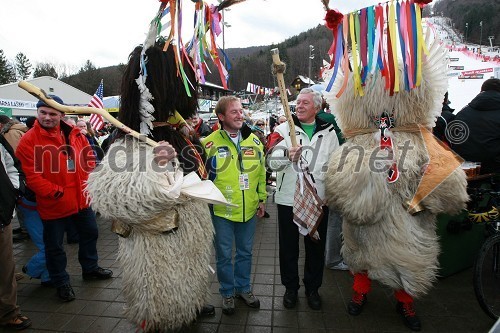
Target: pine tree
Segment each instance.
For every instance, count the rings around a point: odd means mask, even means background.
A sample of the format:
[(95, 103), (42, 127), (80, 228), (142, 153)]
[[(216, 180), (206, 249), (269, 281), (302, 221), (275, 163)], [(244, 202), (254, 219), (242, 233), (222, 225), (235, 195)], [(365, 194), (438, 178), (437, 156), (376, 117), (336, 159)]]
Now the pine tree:
[(48, 63), (38, 63), (33, 75), (34, 78), (45, 76), (49, 76), (53, 77), (57, 79), (58, 75), (54, 66)]
[(26, 80), (30, 75), (32, 66), (27, 57), (21, 52), (19, 52), (16, 56), (15, 60), (16, 62), (16, 69), (17, 79), (20, 80)]
[(15, 82), (16, 80), (15, 72), (13, 68), (9, 63), (6, 58), (2, 49), (0, 49), (0, 85)]

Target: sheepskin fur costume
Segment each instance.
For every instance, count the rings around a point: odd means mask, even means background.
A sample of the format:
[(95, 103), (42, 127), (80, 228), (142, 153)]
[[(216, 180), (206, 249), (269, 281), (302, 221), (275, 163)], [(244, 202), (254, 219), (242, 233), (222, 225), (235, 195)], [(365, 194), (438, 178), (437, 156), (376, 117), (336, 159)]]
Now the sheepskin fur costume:
[[(330, 93), (325, 93), (325, 97), (334, 112), (339, 126), (347, 136), (347, 142), (331, 156), (326, 178), (327, 201), (331, 207), (342, 212), (344, 243), (342, 249), (344, 259), (353, 273), (367, 272), (368, 276), (396, 290), (402, 289), (415, 298), (428, 291), (436, 277), (438, 266), (438, 255), (440, 250), (436, 233), (436, 214), (441, 213), (455, 214), (463, 209), (468, 198), (466, 190), (467, 183), (465, 174), (461, 168), (452, 169), (448, 177), (433, 186), (433, 191), (424, 197), (420, 203), (425, 209), (414, 216), (408, 212), (407, 205), (415, 195), (423, 174), (431, 174), (440, 168), (433, 165), (425, 172), (429, 157), (421, 131), (432, 128), (441, 109), (441, 103), (447, 88), (447, 53), (435, 39), (429, 49), (430, 53), (423, 61), (421, 85), (407, 92), (401, 79), (400, 91), (392, 96), (384, 88), (384, 78), (378, 73), (368, 78), (364, 87), (365, 96), (354, 96), (354, 82), (351, 72), (346, 91), (338, 99), (334, 96), (339, 90), (344, 78), (339, 75)], [(387, 182), (387, 167), (393, 163), (386, 153), (380, 149), (380, 135), (374, 118), (385, 112), (394, 116), (395, 128), (391, 130), (395, 158), (400, 174), (398, 180), (392, 183)], [(418, 129), (411, 131), (397, 130), (404, 127)]]
[[(170, 185), (164, 172), (155, 171), (153, 148), (132, 138), (125, 138), (114, 143), (98, 168), (89, 176), (87, 189), (93, 208), (101, 213), (103, 217), (117, 220), (132, 231), (128, 238), (120, 238), (118, 258), (123, 270), (123, 294), (126, 301), (125, 314), (128, 320), (143, 328), (145, 332), (175, 330), (193, 321), (209, 295), (209, 283), (210, 279), (209, 262), (212, 249), (213, 229), (208, 204), (182, 196), (176, 198), (172, 193), (176, 185)], [(171, 232), (172, 219), (178, 216), (178, 230)]]

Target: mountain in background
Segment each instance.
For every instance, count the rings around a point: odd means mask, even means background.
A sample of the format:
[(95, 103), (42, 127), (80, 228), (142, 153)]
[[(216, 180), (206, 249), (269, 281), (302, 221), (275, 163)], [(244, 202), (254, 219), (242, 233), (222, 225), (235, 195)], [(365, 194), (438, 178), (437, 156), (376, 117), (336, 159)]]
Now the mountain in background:
[[(278, 47), (281, 60), (288, 66), (284, 75), (286, 86), (290, 84), (299, 74), (309, 78), (309, 66), (310, 44), (314, 47), (310, 70), (312, 80), (317, 81), (323, 60), (329, 61), (328, 51), (333, 40), (332, 32), (323, 25), (318, 26), (287, 39), (281, 43), (265, 46), (255, 46), (244, 48), (229, 48), (225, 50), (230, 62), (228, 88), (237, 91), (244, 90), (249, 82), (264, 87), (271, 88), (277, 86), (275, 79), (271, 72), (272, 60), (270, 50)], [(495, 36), (494, 45), (498, 45), (500, 37), (500, 21), (498, 17), (500, 10), (500, 0), (440, 0), (429, 6), (425, 7), (424, 15), (438, 15), (450, 18), (452, 26), (458, 34), (467, 35), (467, 42), (479, 44), (481, 37), (481, 31), (480, 22), (483, 21), (482, 32), (482, 45), (489, 45), (488, 36)], [(92, 95), (95, 91), (100, 79), (104, 78), (105, 96), (119, 95), (121, 78), (125, 65), (120, 65), (101, 68), (92, 73), (81, 73), (62, 79), (66, 82)], [(211, 73), (207, 73), (206, 80), (218, 85), (222, 85), (217, 69), (213, 63), (208, 62)], [(464, 24), (468, 22), (468, 30)]]
[[(467, 42), (476, 44), (489, 45), (488, 36), (494, 36), (493, 45), (500, 45), (500, 21), (499, 17), (500, 11), (500, 0), (440, 0), (435, 3), (432, 8), (433, 14), (450, 18), (452, 28), (460, 33), (465, 38), (467, 35)], [(480, 23), (482, 20), (482, 39), (481, 36), (481, 28)], [(466, 29), (466, 22), (468, 26)]]
[[(287, 69), (284, 75), (286, 84), (290, 84), (298, 74), (308, 77), (309, 65), (309, 45), (313, 45), (314, 49), (312, 53), (315, 57), (311, 61), (311, 76), (314, 81), (319, 75), (319, 70), (322, 65), (323, 59), (329, 59), (327, 53), (333, 40), (332, 32), (322, 25), (290, 38), (281, 43), (267, 46), (255, 46), (244, 48), (230, 48), (225, 50), (231, 65), (228, 87), (232, 90), (238, 91), (246, 88), (248, 82), (270, 88), (277, 86), (275, 79), (271, 72), (272, 59), (270, 50), (277, 47), (280, 53), (281, 60), (287, 64)], [(61, 80), (92, 95), (101, 79), (104, 78), (104, 96), (120, 95), (120, 84), (125, 65), (121, 64), (116, 66), (103, 67), (90, 72), (83, 72), (63, 78)], [(222, 85), (216, 66), (208, 61), (208, 66), (211, 72), (206, 74), (206, 80), (217, 85)]]

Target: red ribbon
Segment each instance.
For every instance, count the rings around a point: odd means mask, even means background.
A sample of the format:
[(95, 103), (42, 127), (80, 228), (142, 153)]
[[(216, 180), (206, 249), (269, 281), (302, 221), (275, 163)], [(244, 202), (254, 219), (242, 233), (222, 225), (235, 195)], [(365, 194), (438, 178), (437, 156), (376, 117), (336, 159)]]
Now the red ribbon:
[(379, 50), (379, 56), (382, 60), (383, 69), (381, 71), (382, 76), (385, 78), (385, 88), (387, 91), (390, 87), (390, 75), (389, 70), (386, 59), (383, 38), (383, 34), (384, 28), (383, 24), (384, 20), (383, 7), (379, 4), (375, 9), (376, 16), (376, 20), (378, 27), (376, 28), (380, 31)]
[[(387, 38), (388, 58), (390, 77), (390, 96), (394, 96), (395, 75), (394, 56), (392, 51), (391, 34), (396, 32), (394, 32), (390, 31), (390, 27), (389, 20), (387, 20)], [(389, 16), (389, 6), (387, 6), (386, 9), (386, 14), (388, 18)]]

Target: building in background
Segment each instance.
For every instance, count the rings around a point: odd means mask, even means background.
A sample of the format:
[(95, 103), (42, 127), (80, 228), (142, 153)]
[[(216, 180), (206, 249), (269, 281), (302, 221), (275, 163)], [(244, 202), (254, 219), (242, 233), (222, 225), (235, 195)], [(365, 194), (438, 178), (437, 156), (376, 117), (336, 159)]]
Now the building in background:
[[(23, 123), (28, 116), (36, 116), (36, 104), (38, 99), (19, 87), (17, 82), (0, 86), (0, 113), (17, 119)], [(72, 105), (87, 106), (92, 96), (80, 90), (57, 79), (49, 76), (43, 76), (26, 81), (44, 90), (48, 94), (53, 94), (61, 97), (67, 105)]]

